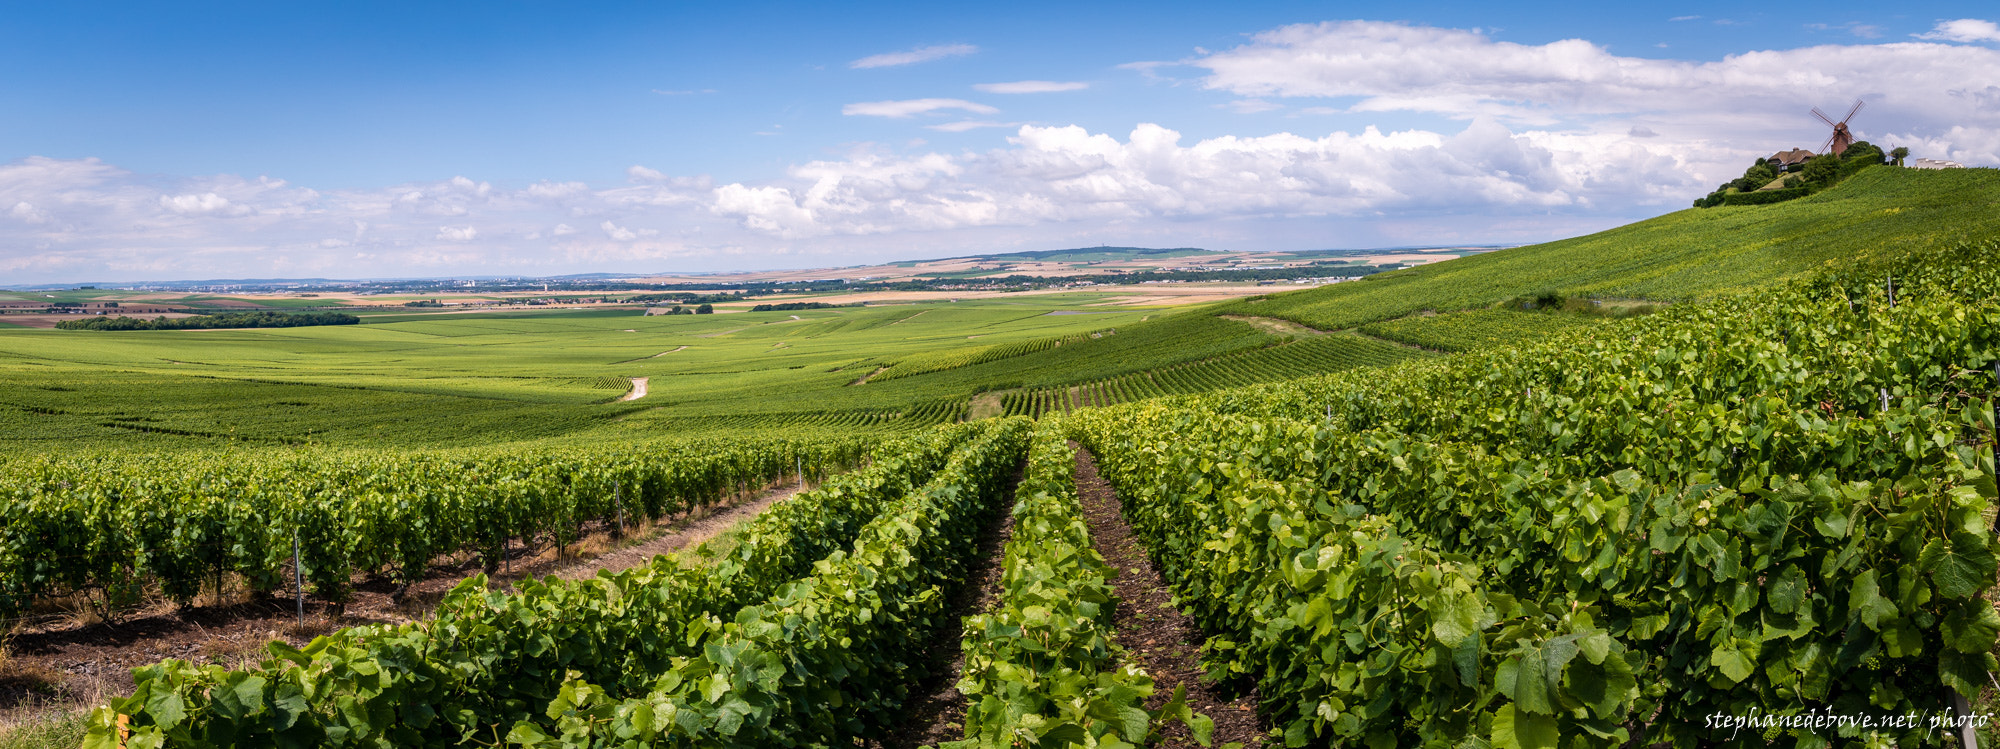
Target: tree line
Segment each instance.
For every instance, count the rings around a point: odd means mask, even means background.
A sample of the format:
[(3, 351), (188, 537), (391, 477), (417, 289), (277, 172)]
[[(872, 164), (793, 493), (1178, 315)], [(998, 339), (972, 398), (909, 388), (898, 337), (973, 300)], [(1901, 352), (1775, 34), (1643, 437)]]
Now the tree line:
[(345, 313), (327, 312), (286, 313), (267, 311), (256, 311), (200, 315), (182, 318), (156, 317), (150, 320), (126, 316), (96, 317), (58, 322), (57, 329), (111, 331), (213, 329), (236, 328), (274, 328), (356, 324), (361, 321), (357, 316)]

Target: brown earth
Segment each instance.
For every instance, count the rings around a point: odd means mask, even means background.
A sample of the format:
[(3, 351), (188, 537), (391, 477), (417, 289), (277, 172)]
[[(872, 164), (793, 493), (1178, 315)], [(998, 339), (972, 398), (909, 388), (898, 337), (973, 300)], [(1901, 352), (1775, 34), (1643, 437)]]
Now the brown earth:
[[(1076, 482), (1093, 545), (1118, 574), (1110, 580), (1119, 603), (1114, 616), (1114, 639), (1155, 681), (1155, 692), (1146, 702), (1147, 709), (1157, 709), (1169, 699), (1177, 686), (1186, 688), (1189, 707), (1216, 723), (1211, 746), (1223, 746), (1236, 741), (1251, 749), (1264, 744), (1264, 728), (1256, 711), (1254, 690), (1237, 696), (1202, 679), (1204, 672), (1199, 661), (1199, 646), (1206, 638), (1194, 622), (1172, 605), (1172, 595), (1122, 515), (1122, 503), (1111, 486), (1099, 475), (1093, 454), (1072, 441), (1076, 454)], [(1157, 746), (1177, 749), (1198, 746), (1186, 725), (1175, 722), (1161, 727), (1163, 739)]]
[[(299, 648), (315, 637), (343, 627), (374, 624), (399, 624), (426, 617), (454, 586), (482, 570), (478, 558), (464, 555), (435, 561), (425, 578), (404, 590), (385, 576), (356, 574), (350, 599), (343, 608), (310, 596), (304, 602), (304, 627), (300, 625), (297, 602), (285, 590), (269, 596), (239, 589), (225, 590), (223, 605), (216, 605), (213, 591), (205, 591), (196, 604), (183, 608), (164, 600), (155, 600), (108, 623), (80, 614), (19, 622), (0, 653), (0, 727), (21, 724), (24, 720), (93, 707), (131, 692), (134, 682), (129, 670), (168, 658), (219, 663), (233, 667), (251, 666), (265, 658), (264, 644), (277, 639)], [(649, 561), (653, 556), (696, 546), (800, 490), (796, 484), (788, 483), (756, 492), (745, 492), (723, 502), (617, 535), (612, 523), (597, 528), (558, 558), (553, 548), (525, 549), (518, 541), (510, 544), (508, 562), (489, 578), (489, 586), (506, 589), (525, 577), (589, 578), (602, 569), (621, 571)]]
[[(868, 745), (884, 749), (907, 749), (963, 739), (967, 700), (955, 687), (964, 670), (963, 629), (955, 625), (939, 627), (926, 647), (927, 672), (912, 683), (911, 696), (890, 735)], [(958, 623), (967, 617), (991, 611), (1003, 591), (1004, 549), (1013, 532), (1014, 489), (1022, 479), (1024, 467), (1010, 479), (1009, 490), (984, 527), (964, 584), (951, 594), (944, 621)]]

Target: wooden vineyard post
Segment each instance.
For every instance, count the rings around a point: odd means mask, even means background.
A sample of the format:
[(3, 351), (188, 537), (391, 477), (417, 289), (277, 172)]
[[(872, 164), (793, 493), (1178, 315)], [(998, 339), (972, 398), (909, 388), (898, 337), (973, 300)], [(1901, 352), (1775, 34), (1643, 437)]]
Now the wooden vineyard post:
[(1886, 413), (1889, 409), (1889, 396), (1886, 387), (1880, 388), (1881, 410)]
[(799, 490), (803, 490), (804, 486), (804, 480), (802, 464), (802, 455), (795, 455), (795, 473), (797, 480)]
[(618, 529), (618, 533), (622, 537), (626, 531), (626, 525), (625, 512), (622, 503), (622, 482), (614, 482), (614, 503), (616, 510)]
[(292, 536), (294, 551), (294, 563), (296, 603), (300, 630), (304, 630), (305, 625), (302, 562), (300, 542), (298, 535), (298, 520), (296, 514)]
[(1953, 709), (1961, 723), (1959, 727), (1961, 746), (1965, 749), (1978, 749), (1978, 743), (1972, 721), (1970, 720), (1971, 710), (1966, 698), (1955, 689), (1952, 689)]

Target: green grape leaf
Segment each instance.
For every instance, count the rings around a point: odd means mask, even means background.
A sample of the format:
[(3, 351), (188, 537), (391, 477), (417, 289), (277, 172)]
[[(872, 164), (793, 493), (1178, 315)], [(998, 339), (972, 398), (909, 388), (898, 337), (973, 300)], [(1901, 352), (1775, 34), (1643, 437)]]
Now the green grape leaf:
[(1556, 749), (1560, 738), (1556, 719), (1549, 715), (1541, 715), (1521, 710), (1518, 704), (1510, 704), (1499, 709), (1493, 716), (1490, 739), (1495, 749)]

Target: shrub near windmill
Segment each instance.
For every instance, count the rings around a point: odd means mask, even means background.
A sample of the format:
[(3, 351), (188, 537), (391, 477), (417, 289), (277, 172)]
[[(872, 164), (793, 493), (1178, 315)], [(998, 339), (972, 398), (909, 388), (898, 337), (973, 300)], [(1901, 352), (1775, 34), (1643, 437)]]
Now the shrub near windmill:
[(1846, 115), (1836, 122), (1817, 107), (1811, 110), (1812, 114), (1833, 129), (1831, 135), (1817, 152), (1800, 149), (1779, 152), (1756, 162), (1739, 178), (1723, 184), (1714, 192), (1693, 202), (1696, 208), (1768, 204), (1802, 197), (1827, 188), (1863, 168), (1884, 163), (1885, 157), (1880, 148), (1854, 138), (1848, 122), (1864, 107), (1864, 102), (1857, 100)]

